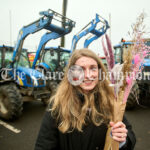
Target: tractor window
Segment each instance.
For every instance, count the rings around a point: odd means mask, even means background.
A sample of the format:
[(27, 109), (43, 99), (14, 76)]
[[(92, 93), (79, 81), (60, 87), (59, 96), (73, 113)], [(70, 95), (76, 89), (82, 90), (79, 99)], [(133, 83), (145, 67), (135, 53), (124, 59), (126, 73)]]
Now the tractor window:
[[(2, 48), (0, 48), (0, 67), (9, 67), (11, 60), (12, 60), (13, 50), (12, 48), (5, 48), (5, 50)], [(2, 59), (3, 59), (3, 63), (5, 64), (2, 64)], [(5, 52), (5, 54), (1, 54), (4, 52)], [(5, 57), (3, 58), (1, 57)], [(3, 52), (3, 50), (4, 50), (4, 51)], [(3, 55), (4, 56), (2, 56), (2, 55)], [(5, 66), (2, 66), (3, 65)]]
[(67, 65), (70, 57), (70, 53), (66, 52), (61, 52), (60, 54), (60, 58), (61, 64), (63, 68)]
[(145, 45), (146, 44), (148, 46), (150, 46), (150, 41), (146, 41)]
[(148, 53), (148, 55), (144, 58), (149, 59), (150, 59), (150, 53)]
[(121, 48), (120, 47), (116, 47), (115, 50), (115, 59), (116, 63), (121, 63)]
[(2, 54), (1, 53), (2, 53), (0, 49), (0, 68), (2, 67)]
[(27, 53), (25, 50), (24, 52), (22, 52), (19, 60), (18, 65), (19, 66), (27, 68), (30, 68), (30, 64)]
[(50, 67), (52, 71), (56, 70), (56, 69), (58, 65), (58, 55), (56, 51), (47, 50), (44, 55), (42, 61), (43, 59), (43, 63), (44, 61), (49, 67), (50, 65)]
[[(150, 41), (147, 41), (145, 44), (148, 46), (150, 46)], [(150, 59), (150, 54), (145, 58)]]
[(60, 64), (63, 69), (68, 63), (70, 57), (70, 53), (63, 51), (65, 52), (61, 52), (60, 55)]
[(64, 60), (68, 61), (70, 57), (70, 53), (66, 52), (61, 52), (61, 60)]
[(6, 51), (5, 54), (4, 63), (5, 67), (9, 67), (10, 63), (12, 59), (13, 53), (13, 51)]

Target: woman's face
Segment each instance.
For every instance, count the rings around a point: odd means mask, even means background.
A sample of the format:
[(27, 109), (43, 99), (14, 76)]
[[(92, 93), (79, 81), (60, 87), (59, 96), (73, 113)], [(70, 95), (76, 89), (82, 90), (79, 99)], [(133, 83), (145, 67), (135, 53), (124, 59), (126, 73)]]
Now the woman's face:
[(84, 77), (83, 81), (79, 86), (84, 90), (82, 91), (88, 92), (93, 89), (95, 89), (93, 88), (97, 85), (98, 81), (98, 73), (99, 75), (98, 69), (98, 65), (96, 61), (92, 58), (83, 56), (84, 57), (79, 58), (76, 62), (75, 65), (77, 65), (81, 67), (83, 69), (84, 73)]

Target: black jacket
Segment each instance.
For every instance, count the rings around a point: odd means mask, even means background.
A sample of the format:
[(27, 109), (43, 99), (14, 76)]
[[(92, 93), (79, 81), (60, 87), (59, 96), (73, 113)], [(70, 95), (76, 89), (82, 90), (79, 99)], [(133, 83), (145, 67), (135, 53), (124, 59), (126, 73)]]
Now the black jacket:
[[(83, 132), (80, 132), (76, 130), (72, 131), (74, 132), (66, 133), (64, 134), (59, 131), (56, 125), (56, 124), (55, 120), (51, 117), (50, 112), (46, 112), (44, 116), (42, 124), (36, 141), (35, 148), (34, 150), (103, 150), (104, 146), (107, 129), (107, 126), (103, 124), (98, 127), (91, 123), (83, 128)], [(126, 144), (119, 150), (133, 150), (136, 142), (136, 139), (131, 127), (131, 126), (125, 117), (124, 117), (123, 121), (126, 125), (126, 127), (128, 130), (128, 134)]]

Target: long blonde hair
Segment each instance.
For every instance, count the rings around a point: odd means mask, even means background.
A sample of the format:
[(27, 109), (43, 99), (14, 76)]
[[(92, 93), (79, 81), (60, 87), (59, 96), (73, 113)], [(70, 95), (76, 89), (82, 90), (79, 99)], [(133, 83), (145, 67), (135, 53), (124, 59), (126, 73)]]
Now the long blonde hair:
[[(58, 129), (63, 133), (72, 131), (74, 129), (78, 129), (76, 130), (82, 131), (83, 126), (87, 123), (88, 119), (92, 120), (93, 123), (97, 126), (98, 126), (103, 122), (110, 120), (111, 120), (112, 116), (112, 110), (113, 100), (114, 96), (112, 88), (109, 85), (109, 81), (107, 80), (103, 80), (104, 77), (103, 72), (106, 75), (106, 71), (104, 66), (99, 57), (92, 51), (88, 49), (81, 49), (79, 50), (75, 50), (72, 55), (67, 65), (63, 80), (62, 80), (57, 89), (57, 91), (55, 95), (50, 99), (50, 106), (51, 106), (49, 110), (51, 111), (52, 115), (57, 121), (58, 125)], [(103, 73), (101, 74), (101, 80), (99, 80), (97, 85), (91, 92), (87, 94), (83, 92), (81, 88), (77, 86), (73, 86), (68, 80), (67, 75), (69, 68), (73, 65), (74, 65), (77, 60), (82, 57), (83, 56), (84, 56), (92, 58), (97, 62), (99, 68)], [(87, 115), (89, 109), (90, 107), (90, 115)], [(83, 100), (81, 100), (81, 96), (82, 94)]]

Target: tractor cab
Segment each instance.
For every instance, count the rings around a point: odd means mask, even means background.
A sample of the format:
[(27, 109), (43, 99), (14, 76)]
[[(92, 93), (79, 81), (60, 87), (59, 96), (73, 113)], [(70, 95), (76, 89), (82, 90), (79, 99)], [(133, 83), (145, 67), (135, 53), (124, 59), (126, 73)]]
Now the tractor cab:
[[(12, 61), (12, 59), (14, 47), (10, 46), (2, 45), (4, 46), (0, 46), (0, 68), (1, 72), (0, 76), (1, 74), (0, 80), (2, 80), (2, 74), (3, 76), (5, 72), (6, 73), (7, 68), (9, 71)], [(22, 49), (22, 52), (20, 57), (21, 57), (20, 61), (15, 64), (15, 65), (25, 67), (30, 68), (30, 63), (28, 58), (27, 49)]]
[(115, 63), (121, 63), (122, 65), (123, 61), (123, 56), (124, 52), (130, 49), (130, 48), (133, 44), (133, 42), (121, 42), (121, 43), (114, 46), (114, 53), (115, 59)]
[(31, 67), (28, 55), (27, 50), (22, 50), (21, 53), (19, 61), (14, 64), (16, 66), (21, 67), (30, 68)]
[(36, 68), (38, 71), (43, 72), (44, 75), (45, 73), (46, 79), (52, 81), (50, 80), (55, 80), (58, 84), (62, 79), (64, 74), (64, 70), (67, 64), (71, 54), (71, 51), (63, 48), (59, 46), (57, 47), (46, 47), (41, 53), (41, 57), (39, 57), (39, 59), (37, 63)]
[(2, 68), (7, 67), (11, 60), (13, 53), (13, 47), (7, 46), (3, 46), (5, 45), (1, 46), (0, 47), (0, 68)]
[(42, 58), (41, 57), (42, 62), (46, 63), (49, 67), (50, 65), (50, 70), (53, 71), (57, 71), (63, 69), (66, 65), (69, 59), (70, 55), (71, 52), (68, 50), (66, 50), (60, 47), (48, 47), (50, 48), (45, 48), (44, 54)]

